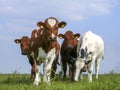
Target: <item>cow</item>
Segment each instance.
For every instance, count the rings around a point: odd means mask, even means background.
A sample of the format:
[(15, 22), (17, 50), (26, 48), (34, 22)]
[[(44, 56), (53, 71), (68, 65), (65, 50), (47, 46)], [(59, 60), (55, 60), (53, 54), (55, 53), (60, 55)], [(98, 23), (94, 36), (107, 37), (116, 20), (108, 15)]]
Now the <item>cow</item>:
[(26, 55), (32, 68), (31, 69), (31, 79), (34, 79), (35, 77), (35, 64), (33, 59), (30, 54), (31, 41), (35, 39), (35, 35), (37, 31), (38, 30), (33, 30), (31, 36), (31, 38), (30, 38), (27, 36), (23, 36), (22, 38), (18, 39), (16, 39), (14, 40), (16, 44), (20, 44), (21, 52), (22, 55)]
[(95, 65), (96, 80), (97, 78), (98, 80), (98, 76), (99, 68), (100, 60), (101, 58), (104, 59), (104, 42), (102, 38), (96, 34), (95, 34), (91, 31), (89, 31), (87, 32), (81, 36), (81, 37), (78, 43), (77, 48), (77, 59), (75, 63), (75, 67), (74, 74), (73, 79), (74, 77), (74, 81), (78, 81), (79, 73), (81, 74), (81, 72), (80, 72), (82, 67), (85, 65), (85, 61), (90, 63), (87, 63), (88, 75), (89, 82), (92, 82), (92, 76), (94, 65)]
[(40, 66), (43, 62), (43, 82), (45, 82), (49, 84), (50, 86), (50, 82), (51, 70), (52, 72), (51, 68), (53, 63), (56, 58), (57, 60), (57, 57), (56, 57), (58, 54), (60, 50), (60, 46), (57, 40), (58, 34), (58, 28), (63, 28), (65, 27), (67, 23), (63, 21), (62, 22), (58, 22), (57, 18), (51, 17), (48, 18), (44, 20), (46, 21), (42, 22), (38, 22), (37, 25), (38, 26), (43, 30), (40, 36), (38, 37), (36, 37), (38, 38), (34, 40), (32, 45), (31, 48), (31, 55), (34, 59), (36, 63), (35, 71), (36, 71), (34, 82), (33, 84), (36, 85), (38, 85), (41, 80), (41, 78), (39, 76), (40, 68)]
[(63, 79), (66, 78), (67, 65), (69, 66), (69, 74), (71, 78), (72, 75), (72, 68), (74, 64), (74, 59), (71, 58), (76, 58), (77, 56), (76, 50), (77, 48), (78, 40), (80, 36), (80, 34), (78, 33), (74, 34), (71, 30), (69, 30), (64, 33), (66, 34), (60, 34), (57, 36), (61, 39), (64, 39), (62, 43), (60, 52), (61, 60), (61, 65), (62, 77)]

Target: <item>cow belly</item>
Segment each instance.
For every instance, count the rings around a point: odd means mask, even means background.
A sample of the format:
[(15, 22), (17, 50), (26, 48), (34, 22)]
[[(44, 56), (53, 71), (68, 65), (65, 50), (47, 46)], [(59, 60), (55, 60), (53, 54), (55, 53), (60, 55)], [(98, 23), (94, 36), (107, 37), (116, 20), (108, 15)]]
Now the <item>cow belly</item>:
[(41, 61), (40, 62), (45, 60), (45, 59), (47, 55), (47, 53), (45, 53), (45, 51), (41, 48), (39, 48), (37, 60)]
[(56, 58), (54, 57), (55, 55), (55, 51), (56, 49), (55, 48), (51, 49), (47, 54), (42, 48), (39, 48), (38, 56), (37, 61), (38, 59), (41, 63), (41, 61), (44, 62), (46, 60), (48, 60), (52, 58)]

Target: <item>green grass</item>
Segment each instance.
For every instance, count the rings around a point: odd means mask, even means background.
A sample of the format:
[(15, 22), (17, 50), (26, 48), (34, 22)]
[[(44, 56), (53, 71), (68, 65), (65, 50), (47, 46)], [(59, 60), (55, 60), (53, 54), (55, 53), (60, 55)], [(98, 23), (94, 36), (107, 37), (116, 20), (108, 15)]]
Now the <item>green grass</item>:
[(56, 76), (54, 80), (51, 81), (51, 85), (49, 86), (48, 84), (41, 82), (38, 86), (34, 86), (33, 84), (33, 80), (31, 80), (29, 79), (30, 75), (26, 74), (0, 74), (0, 90), (120, 90), (120, 74), (109, 74), (99, 75), (99, 79), (97, 80), (96, 81), (94, 74), (93, 77), (93, 81), (94, 82), (90, 83), (88, 81), (87, 75), (83, 75), (83, 80), (81, 81), (75, 82), (71, 82), (69, 77), (68, 77), (64, 80), (63, 81), (59, 75)]

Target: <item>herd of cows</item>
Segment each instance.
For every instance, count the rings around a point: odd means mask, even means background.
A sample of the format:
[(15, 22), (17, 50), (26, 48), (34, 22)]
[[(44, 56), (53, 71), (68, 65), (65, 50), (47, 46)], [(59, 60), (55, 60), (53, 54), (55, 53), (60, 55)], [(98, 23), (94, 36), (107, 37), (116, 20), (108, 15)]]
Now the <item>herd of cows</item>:
[[(26, 55), (31, 65), (31, 78), (34, 79), (34, 85), (38, 85), (41, 80), (40, 73), (40, 66), (43, 62), (43, 76), (42, 80), (47, 83), (50, 84), (51, 77), (52, 78), (54, 78), (57, 67), (58, 61), (60, 55), (60, 63), (62, 75), (62, 78), (66, 78), (66, 75), (67, 67), (69, 67), (69, 76), (70, 76), (72, 81), (78, 81), (79, 78), (82, 79), (82, 72), (86, 72), (87, 69), (88, 73), (88, 76), (89, 82), (92, 82), (92, 74), (94, 65), (95, 65), (96, 79), (98, 79), (98, 75), (100, 59), (103, 58), (104, 58), (104, 43), (101, 37), (95, 34), (90, 31), (86, 32), (82, 35), (81, 35), (78, 33), (74, 34), (73, 32), (69, 30), (64, 33), (66, 34), (58, 34), (58, 28), (63, 28), (68, 24), (64, 21), (60, 22), (55, 18), (53, 17), (49, 17), (43, 22), (38, 22), (37, 25), (39, 28), (40, 29), (33, 30), (31, 34), (31, 37), (25, 36), (19, 39), (15, 39), (15, 43), (20, 44), (21, 51), (22, 55)], [(58, 41), (57, 38), (63, 39), (63, 40), (61, 47)]]

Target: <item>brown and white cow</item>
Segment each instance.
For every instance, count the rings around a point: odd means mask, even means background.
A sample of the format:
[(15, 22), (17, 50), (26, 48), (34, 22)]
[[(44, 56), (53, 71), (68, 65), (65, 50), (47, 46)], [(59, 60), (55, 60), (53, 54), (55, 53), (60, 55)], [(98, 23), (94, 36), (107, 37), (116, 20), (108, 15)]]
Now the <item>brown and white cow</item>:
[(21, 52), (22, 55), (26, 55), (29, 61), (29, 63), (30, 63), (32, 68), (31, 69), (31, 79), (34, 79), (35, 77), (35, 64), (33, 59), (30, 54), (31, 41), (35, 39), (35, 35), (37, 31), (38, 30), (33, 30), (31, 36), (31, 38), (27, 37), (29, 36), (24, 36), (20, 39), (15, 39), (15, 41), (14, 39), (15, 43), (20, 44)]
[(49, 84), (50, 81), (51, 69), (53, 62), (56, 58), (56, 57), (58, 54), (60, 50), (60, 48), (59, 44), (57, 40), (58, 32), (58, 28), (64, 28), (66, 24), (66, 22), (58, 22), (58, 20), (56, 18), (52, 17), (48, 18), (44, 21), (46, 22), (38, 22), (37, 24), (42, 30), (43, 28), (43, 30), (40, 36), (38, 37), (33, 42), (33, 44), (31, 48), (31, 54), (34, 59), (36, 62), (36, 73), (35, 77), (36, 76), (34, 81), (34, 85), (38, 85), (40, 81), (39, 73), (40, 71), (40, 67), (38, 67), (42, 64), (40, 63), (43, 63), (43, 81), (48, 83), (49, 85), (50, 83)]
[(78, 33), (74, 34), (72, 31), (68, 31), (64, 34), (59, 34), (59, 36), (58, 34), (59, 38), (64, 39), (62, 43), (61, 48), (60, 54), (61, 56), (61, 60), (62, 74), (63, 74), (62, 77), (65, 78), (66, 78), (67, 64), (69, 67), (69, 74), (71, 78), (72, 74), (72, 70), (74, 63), (75, 62), (73, 58), (76, 58), (77, 56), (76, 50), (78, 41), (78, 39), (80, 36), (80, 34)]

